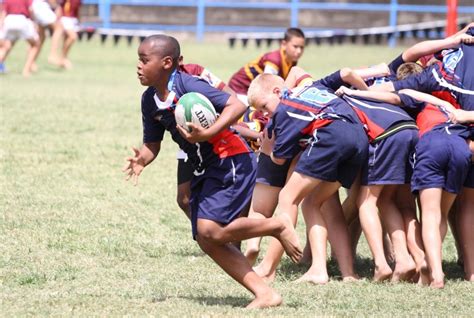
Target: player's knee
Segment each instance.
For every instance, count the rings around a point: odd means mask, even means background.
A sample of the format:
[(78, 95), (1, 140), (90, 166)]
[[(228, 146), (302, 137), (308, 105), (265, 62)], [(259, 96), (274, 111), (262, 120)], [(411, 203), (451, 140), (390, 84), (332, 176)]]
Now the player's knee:
[(219, 226), (200, 223), (198, 226), (197, 233), (198, 231), (198, 236), (203, 240), (211, 242), (220, 242), (222, 239), (222, 230), (218, 227)]
[(186, 195), (178, 192), (176, 199), (176, 201), (181, 210), (185, 212), (186, 214), (189, 210), (189, 197)]

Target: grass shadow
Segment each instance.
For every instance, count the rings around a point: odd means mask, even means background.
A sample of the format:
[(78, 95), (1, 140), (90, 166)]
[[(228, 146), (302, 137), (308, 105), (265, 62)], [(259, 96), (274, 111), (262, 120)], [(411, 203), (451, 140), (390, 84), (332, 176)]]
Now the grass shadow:
[(237, 307), (241, 308), (245, 306), (252, 301), (247, 297), (242, 297), (230, 296), (226, 297), (204, 296), (169, 296), (171, 297), (160, 295), (162, 296), (157, 296), (152, 298), (152, 303), (158, 303), (173, 299), (178, 299), (189, 300), (198, 303), (199, 305), (214, 306), (226, 306)]

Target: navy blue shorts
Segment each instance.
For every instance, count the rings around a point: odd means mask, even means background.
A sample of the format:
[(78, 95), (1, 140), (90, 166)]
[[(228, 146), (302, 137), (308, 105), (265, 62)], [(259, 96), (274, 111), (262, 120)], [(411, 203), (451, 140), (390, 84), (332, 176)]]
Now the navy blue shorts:
[(471, 163), (470, 168), (468, 172), (468, 174), (464, 184), (464, 187), (470, 188), (474, 188), (474, 163)]
[(465, 139), (455, 134), (449, 134), (444, 130), (433, 130), (423, 135), (420, 139), (416, 147), (415, 162), (413, 175), (411, 185), (412, 191), (415, 193), (420, 190), (432, 188), (441, 188), (448, 192), (458, 194), (461, 190), (468, 174), (471, 163), (471, 154)]
[(260, 153), (258, 157), (257, 171), (256, 182), (259, 183), (271, 186), (283, 188), (286, 182), (288, 171), (291, 164), (291, 160), (287, 160), (283, 165), (279, 165), (273, 162), (269, 156), (265, 154)]
[(193, 238), (197, 236), (197, 222), (198, 218), (211, 220), (224, 225), (229, 223), (236, 219), (250, 201), (255, 183), (256, 173), (256, 162), (254, 153), (247, 153), (221, 159), (216, 163), (211, 166), (206, 168), (205, 173), (199, 176), (194, 176), (191, 182), (191, 196), (190, 201)]
[(329, 182), (340, 182), (345, 188), (350, 188), (363, 164), (367, 160), (368, 140), (361, 124), (348, 123), (342, 120), (336, 120), (328, 125), (318, 129), (313, 132), (313, 138), (302, 154), (296, 165), (295, 171), (301, 174)]
[(410, 183), (413, 169), (411, 160), (413, 156), (418, 138), (418, 130), (414, 129), (404, 129), (378, 142), (369, 144), (368, 153), (368, 160), (364, 163), (361, 174), (361, 185), (407, 184)]

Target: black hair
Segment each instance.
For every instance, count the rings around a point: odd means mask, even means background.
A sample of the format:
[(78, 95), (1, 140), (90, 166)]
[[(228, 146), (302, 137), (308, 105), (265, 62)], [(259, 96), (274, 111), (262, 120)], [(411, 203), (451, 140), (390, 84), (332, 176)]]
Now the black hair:
[(297, 37), (305, 39), (305, 36), (303, 31), (299, 28), (289, 28), (285, 31), (283, 40), (286, 41), (290, 41), (292, 38)]
[(174, 37), (162, 34), (157, 34), (146, 37), (142, 43), (150, 43), (156, 54), (160, 55), (160, 57), (164, 57), (169, 56), (173, 59), (173, 65), (176, 66), (179, 64), (179, 59), (181, 55), (180, 50), (180, 45), (178, 41)]

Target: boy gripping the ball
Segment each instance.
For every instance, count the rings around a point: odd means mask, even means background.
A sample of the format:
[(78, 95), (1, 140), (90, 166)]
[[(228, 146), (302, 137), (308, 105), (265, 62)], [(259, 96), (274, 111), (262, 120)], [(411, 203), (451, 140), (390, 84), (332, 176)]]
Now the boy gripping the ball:
[[(288, 217), (283, 215), (278, 218), (265, 220), (257, 220), (239, 217), (240, 212), (245, 209), (249, 202), (255, 179), (254, 158), (244, 141), (228, 129), (247, 108), (233, 96), (211, 87), (203, 80), (184, 74), (177, 70), (180, 53), (179, 43), (172, 37), (164, 35), (154, 35), (145, 39), (138, 48), (139, 61), (137, 67), (137, 73), (141, 84), (148, 87), (142, 97), (143, 138), (144, 143), (140, 150), (134, 149), (135, 156), (127, 158), (128, 162), (124, 170), (128, 176), (136, 181), (143, 169), (158, 156), (165, 129), (170, 132), (174, 141), (184, 150), (195, 167), (201, 174), (193, 178), (191, 188), (191, 218), (194, 237), (203, 251), (208, 255), (233, 278), (254, 294), (256, 298), (246, 307), (251, 308), (264, 308), (281, 304), (281, 296), (271, 288), (253, 271), (244, 255), (231, 243), (256, 236), (269, 235), (278, 238), (293, 261), (298, 261), (302, 254), (297, 237)], [(174, 109), (179, 98), (187, 92), (199, 92), (207, 97), (220, 115), (216, 122), (206, 130), (189, 122), (190, 133), (178, 126), (174, 116)]]

